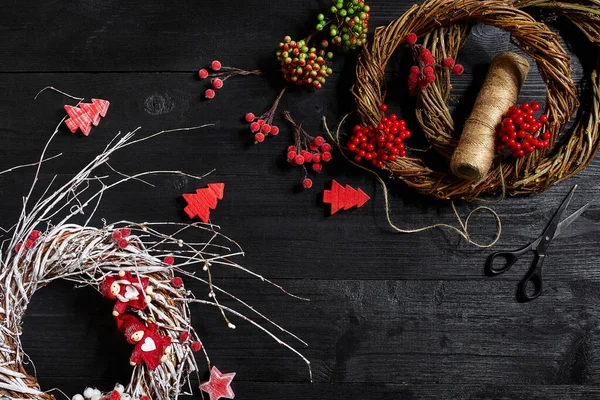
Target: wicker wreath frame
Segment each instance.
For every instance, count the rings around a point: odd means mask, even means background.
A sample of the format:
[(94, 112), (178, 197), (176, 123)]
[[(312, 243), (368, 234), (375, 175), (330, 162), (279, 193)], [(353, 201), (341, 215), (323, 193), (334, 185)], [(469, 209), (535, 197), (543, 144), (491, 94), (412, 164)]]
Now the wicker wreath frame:
[[(551, 133), (551, 143), (565, 135), (563, 144), (554, 148), (535, 152), (513, 162), (504, 162), (497, 156), (487, 177), (478, 182), (467, 181), (453, 175), (449, 170), (435, 170), (430, 168), (419, 158), (403, 157), (384, 163), (384, 168), (420, 193), (440, 198), (476, 199), (483, 194), (492, 194), (503, 190), (509, 195), (538, 193), (559, 182), (569, 178), (589, 165), (600, 148), (599, 121), (600, 79), (596, 70), (590, 74), (591, 89), (589, 97), (579, 99), (570, 71), (570, 57), (561, 46), (557, 35), (522, 9), (528, 7), (541, 7), (553, 10), (563, 15), (582, 31), (593, 45), (600, 45), (600, 7), (596, 1), (584, 0), (580, 3), (556, 2), (541, 0), (525, 0), (512, 2), (500, 0), (429, 0), (420, 5), (414, 5), (400, 17), (384, 27), (376, 28), (372, 42), (364, 48), (357, 65), (357, 80), (352, 89), (361, 123), (365, 125), (377, 125), (382, 115), (379, 107), (385, 100), (385, 68), (392, 55), (411, 31), (424, 38), (424, 44), (436, 59), (455, 58), (468, 36), (470, 24), (476, 22), (494, 26), (510, 33), (519, 48), (535, 62), (546, 87), (545, 113), (549, 116), (549, 125), (546, 129)], [(416, 115), (421, 128), (432, 149), (449, 160), (460, 138), (446, 103), (451, 91), (450, 72), (439, 70), (436, 82), (420, 92), (416, 108)], [(569, 133), (564, 133), (565, 127), (581, 102), (584, 106), (577, 113), (576, 121)]]

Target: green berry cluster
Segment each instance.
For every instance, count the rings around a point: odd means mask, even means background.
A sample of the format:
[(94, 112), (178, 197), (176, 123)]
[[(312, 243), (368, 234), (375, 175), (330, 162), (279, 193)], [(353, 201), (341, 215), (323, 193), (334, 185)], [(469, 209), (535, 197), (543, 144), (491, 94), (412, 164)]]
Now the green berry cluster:
[(322, 31), (331, 22), (329, 30), (331, 38), (331, 42), (336, 45), (340, 45), (348, 49), (353, 50), (361, 46), (366, 42), (368, 29), (368, 22), (370, 15), (370, 7), (362, 0), (334, 0), (335, 4), (331, 8), (331, 12), (334, 17), (328, 22), (324, 14), (317, 15), (319, 21), (316, 27), (317, 31)]
[(283, 42), (279, 43), (278, 49), (276, 53), (278, 61), (280, 61), (285, 80), (289, 83), (293, 83), (299, 86), (304, 85), (311, 85), (318, 89), (320, 89), (327, 79), (333, 72), (331, 68), (327, 67), (327, 60), (333, 58), (333, 53), (325, 51), (329, 44), (326, 40), (321, 42), (321, 50), (314, 47), (309, 47), (305, 40), (293, 41), (290, 36), (286, 36)]

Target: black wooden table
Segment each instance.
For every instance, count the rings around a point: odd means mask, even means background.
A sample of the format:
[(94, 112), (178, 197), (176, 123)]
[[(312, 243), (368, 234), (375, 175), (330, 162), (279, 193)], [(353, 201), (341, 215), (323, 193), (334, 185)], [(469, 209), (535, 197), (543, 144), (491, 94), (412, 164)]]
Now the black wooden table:
[[(591, 208), (550, 250), (545, 269), (545, 293), (533, 303), (521, 304), (515, 301), (515, 288), (527, 265), (495, 279), (484, 277), (483, 264), (490, 250), (479, 250), (445, 229), (404, 236), (390, 232), (385, 220), (382, 193), (372, 178), (345, 163), (338, 153), (311, 190), (297, 190), (301, 173), (286, 166), (284, 152), (292, 138), (287, 127), (279, 136), (255, 147), (241, 118), (246, 112), (263, 113), (283, 85), (272, 52), (284, 35), (299, 37), (308, 30), (328, 1), (191, 1), (185, 2), (90, 0), (78, 2), (5, 0), (0, 15), (0, 169), (35, 160), (64, 111), (63, 104), (73, 102), (50, 91), (32, 99), (47, 84), (78, 96), (111, 100), (109, 114), (88, 138), (69, 133), (63, 126), (51, 149), (66, 155), (45, 165), (41, 180), (69, 177), (101, 150), (116, 133), (141, 126), (144, 133), (207, 123), (217, 124), (214, 128), (159, 137), (118, 154), (110, 163), (128, 174), (150, 169), (181, 169), (197, 175), (216, 169), (209, 181), (226, 183), (226, 194), (211, 218), (248, 253), (238, 262), (312, 301), (302, 302), (235, 271), (219, 271), (218, 282), (311, 344), (303, 352), (312, 362), (315, 383), (310, 383), (304, 362), (250, 325), (235, 320), (239, 328), (231, 332), (214, 309), (194, 307), (194, 320), (215, 365), (224, 372), (237, 371), (234, 387), (238, 399), (452, 399), (476, 398), (579, 399), (600, 398), (600, 287), (598, 207)], [(116, 381), (129, 381), (128, 347), (110, 319), (111, 304), (88, 289), (74, 290), (69, 283), (56, 283), (40, 291), (28, 311), (22, 339), (44, 389), (57, 387), (71, 396), (89, 385), (109, 390)], [(509, 198), (493, 206), (504, 222), (499, 248), (520, 246), (538, 235), (564, 195), (575, 182), (581, 185), (573, 201), (574, 208), (598, 196), (600, 163), (594, 162), (586, 171), (538, 196)], [(198, 183), (177, 177), (154, 177), (154, 189), (136, 181), (106, 195), (95, 220), (182, 221), (181, 193), (194, 191)], [(337, 122), (353, 105), (348, 91), (353, 79), (353, 63), (350, 57), (336, 60), (334, 75), (319, 93), (293, 92), (284, 97), (279, 111), (289, 110), (310, 133), (321, 133), (321, 115)], [(500, 51), (514, 48), (504, 32), (477, 25), (460, 57), (468, 72), (454, 80), (458, 118), (463, 118), (491, 59)], [(439, 223), (456, 224), (450, 203), (417, 196), (399, 184), (392, 189), (392, 217), (398, 225), (409, 228)], [(326, 218), (319, 196), (333, 178), (363, 189), (373, 198), (365, 207)], [(197, 69), (218, 58), (226, 65), (266, 71), (265, 76), (231, 79), (212, 102), (201, 99), (207, 84), (196, 79)], [(1, 177), (1, 226), (12, 226), (34, 171), (25, 169)], [(407, 53), (400, 53), (389, 69), (390, 104), (404, 104), (403, 115), (414, 125), (404, 94)], [(384, 25), (410, 7), (411, 1), (372, 0), (372, 26)], [(493, 218), (481, 215), (471, 220), (474, 238), (484, 241), (494, 235)], [(536, 71), (530, 73), (521, 98), (543, 100), (544, 86)], [(568, 51), (578, 54), (586, 52), (578, 33), (566, 30)], [(590, 65), (574, 57), (573, 75), (579, 83)], [(464, 217), (474, 204), (456, 203)], [(206, 289), (189, 281), (190, 288), (201, 293)]]

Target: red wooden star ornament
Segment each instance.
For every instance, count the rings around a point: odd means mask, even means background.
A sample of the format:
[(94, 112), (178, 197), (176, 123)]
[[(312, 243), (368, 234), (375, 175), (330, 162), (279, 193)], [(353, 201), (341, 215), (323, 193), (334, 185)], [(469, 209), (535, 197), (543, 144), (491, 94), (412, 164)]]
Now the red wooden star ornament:
[(344, 187), (340, 185), (337, 181), (333, 180), (331, 190), (325, 190), (323, 194), (323, 202), (326, 203), (331, 204), (331, 216), (342, 209), (347, 210), (353, 207), (360, 208), (371, 198), (359, 188), (358, 190), (353, 188), (348, 184)]
[(86, 136), (88, 136), (91, 130), (92, 125), (96, 127), (99, 123), (101, 117), (105, 117), (110, 104), (108, 101), (99, 99), (92, 99), (92, 103), (82, 103), (77, 107), (66, 105), (64, 107), (69, 117), (65, 122), (70, 131), (74, 133), (79, 129)]
[(183, 209), (190, 218), (197, 216), (205, 223), (208, 223), (210, 215), (210, 211), (215, 209), (218, 201), (223, 199), (224, 188), (225, 184), (223, 183), (210, 183), (207, 188), (201, 188), (196, 190), (196, 193), (182, 195), (187, 204), (187, 206)]
[(205, 382), (200, 385), (201, 390), (209, 394), (210, 400), (218, 400), (222, 398), (233, 399), (235, 395), (230, 385), (236, 373), (232, 373), (222, 374), (217, 368), (213, 366), (210, 373), (210, 378), (208, 382)]

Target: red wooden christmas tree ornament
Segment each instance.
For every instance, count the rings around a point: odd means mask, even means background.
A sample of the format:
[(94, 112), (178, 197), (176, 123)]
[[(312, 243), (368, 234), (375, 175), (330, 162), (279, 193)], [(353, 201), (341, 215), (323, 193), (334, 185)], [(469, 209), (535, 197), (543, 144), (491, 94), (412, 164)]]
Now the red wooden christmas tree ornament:
[(204, 223), (208, 223), (210, 215), (210, 211), (215, 209), (218, 201), (223, 199), (224, 188), (225, 184), (223, 183), (215, 183), (211, 184), (208, 184), (208, 188), (197, 189), (195, 194), (184, 194), (182, 195), (187, 204), (187, 206), (183, 209), (190, 218), (199, 217)]
[(78, 107), (66, 105), (64, 107), (69, 117), (65, 122), (70, 131), (74, 133), (79, 129), (86, 136), (88, 136), (91, 130), (92, 125), (96, 127), (99, 123), (101, 117), (105, 117), (110, 104), (108, 101), (99, 99), (92, 99), (92, 103), (83, 103)]
[(348, 184), (344, 187), (334, 180), (333, 179), (331, 190), (325, 190), (323, 194), (323, 202), (331, 205), (331, 216), (342, 209), (347, 210), (353, 207), (360, 208), (371, 198), (359, 188), (358, 190), (353, 188)]

